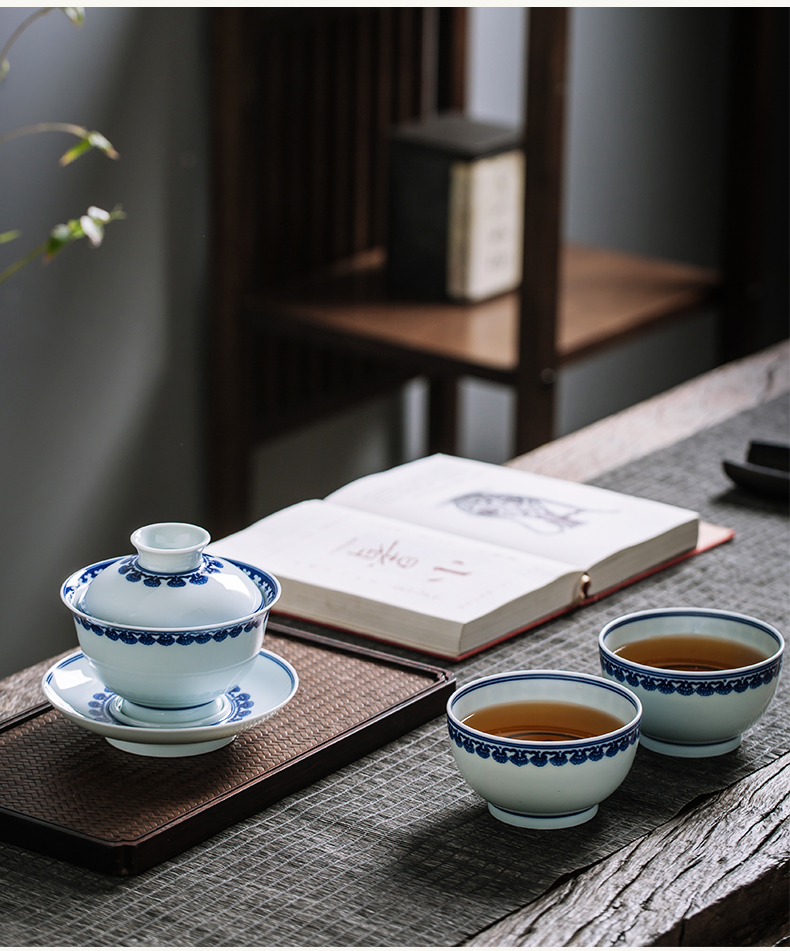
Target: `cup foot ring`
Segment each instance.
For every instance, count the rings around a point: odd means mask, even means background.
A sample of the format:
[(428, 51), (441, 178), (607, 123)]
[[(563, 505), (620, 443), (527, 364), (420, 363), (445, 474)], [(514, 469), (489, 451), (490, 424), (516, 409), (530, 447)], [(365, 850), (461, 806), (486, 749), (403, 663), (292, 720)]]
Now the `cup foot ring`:
[(231, 736), (209, 741), (196, 743), (170, 744), (139, 743), (105, 737), (108, 743), (122, 751), (144, 756), (166, 758), (171, 758), (193, 756), (214, 751), (227, 745), (233, 741), (235, 737)]
[(518, 813), (503, 809), (488, 802), (488, 808), (491, 814), (499, 820), (508, 824), (524, 828), (537, 829), (555, 829), (571, 827), (585, 823), (594, 817), (598, 810), (598, 804), (579, 812), (560, 815), (535, 815)]
[(742, 738), (741, 734), (721, 742), (709, 744), (686, 744), (670, 742), (647, 736), (643, 732), (640, 737), (640, 745), (651, 751), (670, 756), (685, 758), (699, 758), (717, 756), (730, 752), (735, 749), (741, 744)]
[(193, 727), (211, 725), (221, 720), (229, 713), (231, 706), (227, 698), (223, 696), (207, 703), (192, 707), (178, 709), (149, 707), (132, 702), (116, 695), (110, 703), (110, 714), (119, 722), (127, 726), (161, 728)]

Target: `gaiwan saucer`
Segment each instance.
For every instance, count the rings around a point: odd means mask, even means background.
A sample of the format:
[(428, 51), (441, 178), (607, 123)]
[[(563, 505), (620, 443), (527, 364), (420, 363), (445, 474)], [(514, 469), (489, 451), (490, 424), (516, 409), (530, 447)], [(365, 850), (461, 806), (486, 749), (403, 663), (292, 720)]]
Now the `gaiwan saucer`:
[(77, 651), (53, 665), (43, 678), (42, 687), (45, 696), (55, 709), (78, 726), (105, 737), (110, 744), (122, 750), (144, 756), (165, 757), (191, 756), (216, 750), (230, 743), (238, 733), (260, 723), (277, 712), (293, 698), (298, 686), (298, 675), (288, 661), (269, 651), (261, 650), (252, 669), (239, 684), (226, 693), (212, 709), (212, 714), (193, 723), (168, 721), (168, 711), (162, 711), (162, 720), (154, 725), (136, 726), (134, 718), (125, 714), (121, 699), (101, 683), (92, 664), (82, 651)]

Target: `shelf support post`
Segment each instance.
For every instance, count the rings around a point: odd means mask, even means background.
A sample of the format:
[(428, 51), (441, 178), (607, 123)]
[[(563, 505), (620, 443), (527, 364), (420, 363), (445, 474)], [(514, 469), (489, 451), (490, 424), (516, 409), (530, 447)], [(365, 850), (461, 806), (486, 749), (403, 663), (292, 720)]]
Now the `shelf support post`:
[(243, 70), (245, 37), (243, 12), (235, 9), (212, 11), (213, 61), (219, 65), (214, 74), (215, 86), (212, 103), (213, 199), (214, 233), (224, 237), (213, 243), (214, 266), (210, 294), (210, 313), (207, 350), (208, 378), (213, 388), (212, 400), (208, 407), (206, 463), (209, 529), (216, 539), (243, 527), (247, 518), (247, 503), (250, 493), (250, 434), (245, 343), (239, 309), (244, 269), (249, 246), (240, 235), (244, 225), (245, 192), (241, 170), (244, 162), (242, 105), (244, 82)]
[(558, 364), (556, 341), (557, 333), (563, 157), (569, 10), (565, 8), (531, 7), (528, 12), (527, 33), (528, 62), (526, 72), (524, 139), (526, 163), (524, 214), (523, 273), (519, 326), (519, 357), (516, 379), (517, 398), (515, 452), (521, 454), (553, 439), (556, 384)]
[(439, 452), (449, 454), (458, 454), (458, 380), (453, 376), (436, 376), (430, 378), (429, 385), (428, 428), (428, 454)]

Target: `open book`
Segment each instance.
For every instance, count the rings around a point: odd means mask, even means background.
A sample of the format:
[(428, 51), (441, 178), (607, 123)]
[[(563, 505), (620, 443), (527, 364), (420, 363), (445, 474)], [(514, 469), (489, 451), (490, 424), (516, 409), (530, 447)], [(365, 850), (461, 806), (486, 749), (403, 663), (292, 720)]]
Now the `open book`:
[[(326, 497), (293, 505), (209, 546), (212, 553), (252, 563), (276, 575), (284, 588), (278, 612), (348, 630), (443, 657), (458, 659), (639, 577), (698, 548), (699, 518), (694, 512), (577, 483), (537, 475), (510, 468), (438, 454), (357, 480)], [(732, 536), (724, 529), (704, 541), (704, 548)]]

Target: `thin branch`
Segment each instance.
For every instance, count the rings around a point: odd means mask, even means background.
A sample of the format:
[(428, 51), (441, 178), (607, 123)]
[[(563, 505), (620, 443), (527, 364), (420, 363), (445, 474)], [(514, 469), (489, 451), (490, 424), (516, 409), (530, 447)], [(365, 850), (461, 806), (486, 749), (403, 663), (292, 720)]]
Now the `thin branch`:
[(18, 128), (0, 136), (0, 146), (16, 138), (30, 134), (53, 131), (70, 133), (80, 139), (79, 143), (67, 151), (60, 159), (60, 163), (63, 167), (93, 148), (97, 148), (112, 159), (116, 159), (120, 156), (109, 141), (100, 133), (96, 131), (91, 131), (71, 123), (45, 122)]
[(0, 273), (0, 284), (1, 284), (28, 263), (46, 251), (49, 243), (47, 240), (26, 255), (9, 266)]
[(0, 82), (9, 70), (9, 65), (7, 59), (8, 52), (21, 33), (36, 20), (52, 11), (54, 8), (43, 8), (36, 11), (20, 24), (0, 51)]
[(18, 128), (4, 134), (0, 136), (0, 145), (19, 137), (26, 135), (51, 131), (57, 131), (70, 133), (80, 138), (84, 138), (89, 135), (89, 131), (83, 127), (71, 123), (49, 122), (44, 122)]

